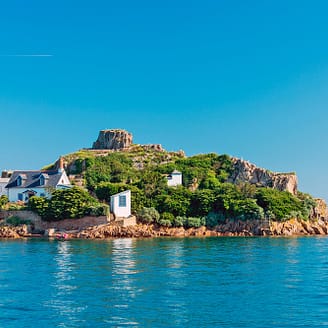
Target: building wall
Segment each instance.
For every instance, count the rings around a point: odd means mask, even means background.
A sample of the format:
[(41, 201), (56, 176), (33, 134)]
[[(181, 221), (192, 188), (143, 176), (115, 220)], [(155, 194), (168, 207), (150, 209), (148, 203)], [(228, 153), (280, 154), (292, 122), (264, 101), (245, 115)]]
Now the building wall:
[(8, 190), (4, 187), (6, 186), (8, 182), (0, 182), (0, 196), (4, 195), (8, 196)]
[(64, 172), (63, 170), (62, 175), (60, 179), (58, 184), (61, 185), (70, 185), (70, 181), (65, 171)]
[[(131, 214), (131, 193), (129, 190), (124, 192), (111, 196), (111, 201), (110, 208), (111, 206), (111, 211), (116, 217), (117, 218), (121, 217), (126, 218), (130, 216)], [(126, 206), (124, 207), (120, 207), (119, 204), (119, 196), (126, 196)]]
[(168, 178), (168, 186), (171, 187), (182, 185), (182, 174), (170, 174), (171, 178)]
[[(22, 193), (28, 190), (32, 190), (36, 192), (37, 192), (36, 196), (42, 196), (42, 193), (44, 197), (49, 197), (49, 193), (48, 193), (46, 188), (42, 188), (38, 187), (39, 188), (9, 188), (8, 193), (8, 197), (10, 202), (15, 202), (19, 200), (18, 194)], [(23, 199), (24, 201), (26, 200), (24, 199)]]

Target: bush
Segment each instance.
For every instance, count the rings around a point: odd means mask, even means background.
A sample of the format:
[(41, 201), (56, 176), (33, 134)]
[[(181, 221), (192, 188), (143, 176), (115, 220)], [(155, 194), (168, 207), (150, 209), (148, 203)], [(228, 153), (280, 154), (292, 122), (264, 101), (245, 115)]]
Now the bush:
[(191, 215), (196, 216), (201, 216), (206, 215), (212, 210), (215, 199), (215, 196), (212, 190), (209, 190), (205, 189), (203, 190), (198, 190), (194, 192), (191, 198)]
[(69, 189), (59, 190), (54, 191), (51, 199), (36, 197), (31, 197), (29, 203), (29, 207), (36, 212), (45, 220), (52, 221), (60, 220), (70, 218), (80, 218), (89, 215), (105, 215), (109, 211), (107, 206), (105, 204), (101, 204), (95, 199), (84, 189), (78, 187), (74, 187)]
[(160, 215), (160, 218), (158, 222), (159, 225), (167, 227), (171, 227), (174, 221), (174, 217), (173, 214), (166, 212), (165, 212)]
[(120, 183), (102, 182), (100, 184), (95, 187), (95, 193), (98, 199), (101, 200), (105, 201), (109, 203), (110, 201), (110, 197), (113, 195), (126, 190), (128, 189), (128, 186), (124, 184)]
[(47, 209), (48, 209), (48, 199), (44, 198), (45, 197), (34, 196), (30, 198), (28, 204), (28, 208), (32, 211), (38, 214), (39, 216), (44, 217), (45, 217)]
[(109, 205), (105, 204), (97, 204), (89, 207), (86, 211), (86, 215), (95, 216), (106, 216), (108, 217), (110, 212), (109, 209)]
[(11, 216), (6, 219), (6, 223), (12, 226), (17, 226), (27, 224), (25, 225), (31, 224), (31, 221), (29, 220), (24, 220), (16, 216)]
[(186, 221), (186, 217), (185, 217), (177, 216), (179, 217), (175, 217), (173, 221), (173, 226), (176, 227), (183, 227), (185, 225)]
[(0, 209), (4, 208), (4, 207), (9, 201), (8, 197), (6, 195), (2, 195), (0, 198)]
[(274, 189), (266, 188), (259, 188), (256, 194), (257, 203), (260, 206), (276, 220), (283, 220), (289, 218), (293, 214), (297, 212), (303, 213), (305, 216), (306, 212), (306, 208), (304, 206), (303, 202), (290, 193), (286, 191), (279, 191)]
[(212, 228), (225, 221), (225, 216), (221, 213), (210, 212), (207, 216), (206, 215), (205, 222), (206, 226)]
[(154, 222), (158, 222), (160, 218), (160, 216), (158, 212), (155, 208), (147, 208), (143, 207), (138, 213), (137, 216), (139, 220), (141, 222), (149, 224)]
[(205, 217), (200, 217), (202, 218), (196, 217), (188, 217), (186, 220), (185, 227), (188, 228), (198, 228), (205, 225)]
[(190, 203), (192, 192), (185, 188), (181, 186), (177, 188), (173, 188), (169, 190), (169, 194), (163, 194), (156, 197), (155, 201), (157, 205), (158, 210), (162, 213), (167, 212), (172, 214), (175, 216), (185, 216), (190, 209)]

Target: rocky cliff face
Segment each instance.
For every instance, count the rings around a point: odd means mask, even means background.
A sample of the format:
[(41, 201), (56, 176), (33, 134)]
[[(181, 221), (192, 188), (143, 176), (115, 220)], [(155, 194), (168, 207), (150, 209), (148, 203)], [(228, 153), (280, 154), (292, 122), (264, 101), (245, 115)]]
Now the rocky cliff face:
[(297, 178), (296, 174), (292, 173), (285, 174), (281, 173), (275, 173), (259, 167), (247, 161), (236, 158), (232, 158), (233, 163), (234, 167), (233, 171), (228, 180), (228, 182), (234, 183), (243, 182), (247, 182), (256, 185), (260, 187), (271, 187), (277, 189), (281, 191), (288, 191), (293, 194), (297, 194)]
[(133, 139), (132, 134), (124, 130), (114, 129), (110, 129), (112, 130), (101, 130), (99, 133), (98, 139), (93, 144), (93, 149), (103, 149), (116, 150), (120, 150), (128, 148), (132, 145), (132, 141)]

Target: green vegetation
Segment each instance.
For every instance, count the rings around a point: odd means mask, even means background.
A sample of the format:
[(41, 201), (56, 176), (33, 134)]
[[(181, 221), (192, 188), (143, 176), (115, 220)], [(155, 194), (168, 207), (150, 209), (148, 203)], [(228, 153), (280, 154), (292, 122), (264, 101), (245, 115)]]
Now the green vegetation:
[(9, 201), (7, 196), (6, 195), (2, 195), (1, 197), (0, 195), (0, 209), (4, 209), (6, 205), (7, 205)]
[(6, 224), (13, 226), (27, 225), (31, 224), (31, 221), (29, 220), (24, 220), (16, 216), (11, 216), (6, 219)]
[[(260, 220), (267, 218), (275, 220), (284, 220), (292, 217), (305, 219), (309, 217), (315, 205), (313, 198), (307, 194), (299, 193), (295, 196), (287, 192), (283, 192), (270, 188), (261, 188), (248, 183), (231, 184), (228, 181), (234, 169), (232, 159), (227, 155), (205, 154), (184, 158), (181, 154), (151, 151), (135, 144), (130, 152), (111, 152), (98, 154), (94, 151), (83, 150), (76, 153), (65, 156), (65, 160), (70, 163), (70, 173), (82, 175), (89, 193), (96, 196), (99, 201), (109, 203), (112, 195), (127, 189), (131, 189), (132, 199), (132, 210), (141, 222), (176, 227), (196, 227), (203, 225), (214, 227), (228, 219), (239, 220), (255, 219)], [(41, 215), (46, 220), (52, 219), (73, 218), (105, 211), (104, 206), (90, 196), (87, 192), (74, 188), (69, 191), (55, 191), (51, 200), (41, 199), (34, 196), (30, 202), (30, 207)], [(175, 188), (168, 188), (166, 176), (176, 169), (183, 173), (183, 185)]]
[(35, 196), (30, 198), (29, 205), (30, 209), (37, 213), (45, 220), (58, 220), (70, 218), (80, 218), (89, 215), (94, 216), (107, 215), (109, 210), (107, 205), (100, 203), (85, 190), (78, 187), (74, 187), (70, 189), (58, 190), (53, 192), (51, 199), (48, 199)]

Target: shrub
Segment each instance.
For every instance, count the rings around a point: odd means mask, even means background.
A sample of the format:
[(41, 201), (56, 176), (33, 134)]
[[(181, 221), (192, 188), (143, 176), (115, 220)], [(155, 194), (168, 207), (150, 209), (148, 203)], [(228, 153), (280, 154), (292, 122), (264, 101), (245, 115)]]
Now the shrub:
[(86, 211), (86, 215), (95, 216), (106, 216), (108, 217), (110, 212), (109, 209), (109, 205), (105, 204), (97, 204), (89, 207)]
[(155, 208), (147, 208), (143, 207), (137, 214), (138, 218), (141, 222), (149, 224), (149, 223), (158, 222), (160, 218), (160, 216), (158, 212)]
[(11, 216), (6, 219), (6, 223), (12, 226), (17, 226), (27, 224), (25, 225), (31, 224), (31, 221), (29, 220), (24, 220), (16, 216)]
[(185, 226), (187, 228), (197, 228), (205, 225), (205, 217), (189, 217), (186, 219)]
[(97, 197), (99, 200), (103, 200), (109, 203), (110, 201), (110, 197), (113, 195), (128, 189), (128, 186), (124, 184), (120, 183), (102, 182), (100, 184), (95, 187), (95, 193)]
[(169, 194), (164, 194), (160, 195), (155, 199), (158, 209), (161, 213), (168, 212), (176, 216), (185, 216), (190, 209), (190, 203), (192, 192), (185, 188), (181, 186), (177, 188), (173, 188), (169, 190)]
[(175, 217), (173, 221), (173, 226), (176, 227), (183, 227), (185, 225), (186, 221), (186, 217), (185, 217), (177, 216), (179, 217)]
[(262, 207), (265, 211), (270, 213), (275, 219), (279, 220), (283, 220), (288, 218), (291, 214), (295, 214), (297, 212), (303, 213), (305, 209), (303, 204), (301, 200), (300, 200), (290, 193), (286, 191), (279, 191), (274, 189), (266, 188), (259, 188), (256, 194), (257, 204)]
[(36, 197), (31, 197), (29, 203), (29, 207), (40, 215), (45, 220), (51, 221), (54, 220), (60, 220), (70, 218), (80, 218), (87, 215), (106, 215), (108, 212), (108, 207), (104, 204), (100, 204), (84, 189), (78, 187), (74, 187), (69, 189), (59, 190), (54, 191), (51, 199)]
[(2, 195), (0, 198), (0, 209), (2, 209), (9, 201), (8, 197), (6, 195)]
[(194, 192), (191, 198), (191, 214), (195, 216), (201, 216), (206, 215), (212, 210), (215, 199), (215, 196), (212, 190), (209, 190), (205, 189), (203, 190), (198, 190)]
[(220, 223), (224, 222), (225, 218), (225, 216), (221, 213), (210, 212), (207, 216), (206, 215), (205, 222), (206, 226), (212, 228), (216, 226)]
[(30, 198), (28, 204), (28, 208), (32, 211), (38, 214), (39, 216), (44, 217), (45, 217), (47, 209), (48, 209), (48, 199), (44, 198), (45, 197), (34, 196)]
[(173, 214), (166, 212), (165, 212), (160, 215), (160, 218), (158, 222), (159, 225), (167, 227), (171, 227), (173, 222), (174, 222), (174, 218)]

